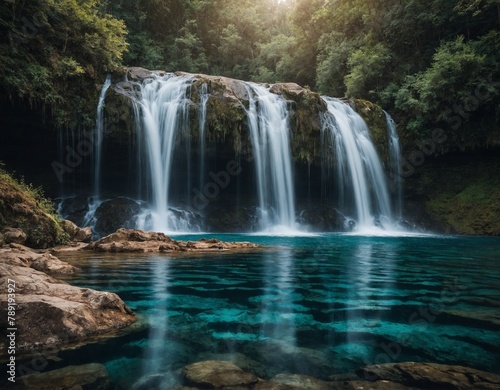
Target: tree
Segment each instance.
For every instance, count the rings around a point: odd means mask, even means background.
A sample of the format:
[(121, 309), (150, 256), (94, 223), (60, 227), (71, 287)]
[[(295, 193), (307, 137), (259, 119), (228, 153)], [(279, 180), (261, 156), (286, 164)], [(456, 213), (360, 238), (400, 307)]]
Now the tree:
[(95, 84), (103, 81), (105, 72), (116, 70), (121, 64), (122, 56), (127, 47), (124, 23), (98, 11), (100, 4), (98, 0), (34, 0), (29, 2), (10, 0), (4, 1), (0, 10), (0, 72), (3, 76), (0, 81), (1, 88), (14, 99), (25, 100), (32, 104), (39, 104), (45, 106), (51, 110), (55, 124), (59, 126), (73, 126), (89, 124), (94, 121), (89, 114), (95, 108)]

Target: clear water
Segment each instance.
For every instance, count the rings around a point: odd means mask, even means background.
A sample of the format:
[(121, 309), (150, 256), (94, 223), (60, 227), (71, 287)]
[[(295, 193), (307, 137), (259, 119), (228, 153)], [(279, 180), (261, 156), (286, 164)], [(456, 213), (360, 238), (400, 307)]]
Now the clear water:
[[(110, 256), (96, 254), (66, 259), (84, 269), (67, 280), (72, 284), (118, 293), (146, 324), (142, 329), (104, 342), (61, 353), (62, 362), (50, 362), (48, 369), (66, 365), (99, 362), (105, 364), (113, 380), (123, 388), (129, 388), (142, 377), (155, 373), (167, 373), (192, 362), (214, 358), (231, 360), (262, 377), (269, 377), (282, 372), (309, 374), (324, 379), (335, 373), (351, 372), (363, 365), (399, 361), (422, 361), (463, 365), (497, 373), (500, 366), (500, 238), (419, 236), (383, 237), (340, 234), (325, 234), (305, 237), (218, 235), (223, 241), (246, 240), (274, 246), (270, 249), (249, 253), (185, 254), (181, 256), (151, 255)], [(182, 239), (199, 239), (195, 235)]]

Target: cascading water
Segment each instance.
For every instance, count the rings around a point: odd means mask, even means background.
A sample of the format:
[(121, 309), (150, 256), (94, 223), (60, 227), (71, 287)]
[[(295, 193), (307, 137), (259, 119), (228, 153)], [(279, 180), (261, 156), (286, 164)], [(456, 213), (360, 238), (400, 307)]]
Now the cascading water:
[(333, 148), (336, 152), (337, 170), (337, 178), (343, 187), (342, 192), (343, 199), (339, 200), (347, 205), (350, 194), (354, 199), (357, 225), (358, 229), (364, 229), (380, 225), (392, 224), (392, 215), (388, 190), (384, 172), (379, 158), (370, 137), (369, 130), (363, 119), (347, 104), (335, 99), (323, 97), (329, 110), (324, 117), (322, 131), (327, 133), (331, 136), (323, 138), (334, 142)]
[(260, 216), (260, 228), (267, 230), (274, 230), (278, 227), (282, 230), (294, 230), (296, 225), (295, 220), (295, 209), (294, 188), (292, 172), (289, 133), (289, 123), (288, 112), (285, 100), (281, 96), (271, 93), (267, 87), (251, 83), (246, 83), (249, 99), (249, 107), (247, 111), (248, 121), (255, 165)]
[(207, 84), (205, 83), (201, 86), (200, 95), (199, 118), (199, 177), (200, 181), (199, 184), (199, 188), (203, 188), (204, 184), (205, 168), (205, 133), (206, 123), (207, 105), (209, 97), (208, 88)]
[(173, 210), (169, 205), (169, 197), (172, 165), (176, 136), (182, 133), (184, 129), (188, 127), (188, 114), (191, 101), (188, 96), (188, 91), (193, 81), (193, 77), (168, 74), (145, 80), (141, 86), (141, 100), (137, 102), (139, 106), (142, 120), (138, 129), (148, 168), (148, 179), (152, 197), (151, 208), (146, 215), (139, 219), (139, 228), (143, 229), (167, 232), (172, 231), (190, 231), (189, 218), (184, 218), (184, 210)]
[(402, 217), (402, 205), (403, 199), (401, 163), (401, 150), (399, 140), (395, 123), (391, 116), (386, 112), (384, 111), (386, 117), (389, 143), (390, 171), (391, 180), (395, 190), (396, 195), (395, 216), (399, 221)]
[(101, 90), (98, 102), (96, 118), (96, 124), (94, 140), (94, 195), (95, 201), (98, 201), (100, 197), (101, 173), (102, 148), (104, 125), (104, 105), (106, 93), (111, 85), (111, 75), (108, 74)]
[[(190, 207), (174, 208), (184, 204), (191, 205), (192, 187), (197, 185), (203, 189), (205, 185), (207, 107), (210, 96), (207, 83), (202, 83), (198, 88), (199, 100), (195, 105), (190, 97), (195, 75), (154, 74), (139, 84), (139, 93), (133, 102), (137, 130), (133, 141), (139, 151), (130, 164), (138, 167), (133, 176), (138, 189), (137, 195), (130, 195), (141, 203), (143, 212), (137, 216), (136, 228), (167, 232), (191, 232), (200, 230), (200, 216), (190, 211)], [(385, 175), (379, 158), (371, 140), (368, 128), (360, 116), (347, 104), (335, 99), (324, 97), (328, 109), (324, 116), (321, 136), (323, 147), (323, 160), (330, 169), (322, 171), (322, 197), (326, 183), (336, 183), (338, 188), (332, 196), (336, 198), (338, 211), (355, 220), (358, 230), (375, 226), (391, 227), (393, 216)], [(271, 233), (287, 234), (296, 230), (295, 199), (290, 137), (289, 110), (283, 97), (270, 91), (269, 87), (253, 83), (239, 82), (245, 88), (248, 101), (246, 112), (255, 168), (259, 229)], [(109, 75), (100, 94), (96, 122), (94, 168), (94, 195), (89, 203), (89, 211), (85, 217), (85, 225), (92, 225), (94, 213), (101, 201), (101, 165), (104, 99), (111, 82)], [(397, 218), (401, 217), (400, 149), (395, 126), (390, 116), (386, 113), (390, 153), (391, 170), (398, 199), (394, 212)], [(191, 107), (198, 109), (198, 158), (193, 161), (189, 117)], [(197, 177), (193, 176), (191, 167), (198, 172)], [(187, 170), (187, 176), (179, 176)], [(195, 178), (200, 183), (192, 183)]]

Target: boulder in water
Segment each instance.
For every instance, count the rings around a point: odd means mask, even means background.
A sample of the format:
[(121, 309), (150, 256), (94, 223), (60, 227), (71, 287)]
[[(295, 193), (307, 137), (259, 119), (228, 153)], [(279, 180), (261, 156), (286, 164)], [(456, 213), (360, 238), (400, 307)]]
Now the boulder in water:
[(95, 231), (98, 236), (104, 236), (112, 233), (121, 228), (132, 228), (135, 224), (135, 220), (141, 209), (140, 205), (134, 200), (122, 197), (118, 197), (110, 200), (105, 201), (96, 209), (95, 216), (96, 221), (95, 226)]

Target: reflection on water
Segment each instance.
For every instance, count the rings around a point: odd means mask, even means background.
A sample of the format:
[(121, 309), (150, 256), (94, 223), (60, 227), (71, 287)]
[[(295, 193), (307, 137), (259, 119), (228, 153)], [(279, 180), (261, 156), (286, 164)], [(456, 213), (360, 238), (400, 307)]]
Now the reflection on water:
[(142, 373), (146, 375), (160, 371), (164, 367), (169, 366), (170, 352), (166, 344), (167, 329), (168, 323), (168, 304), (169, 294), (167, 289), (169, 280), (169, 262), (160, 260), (152, 264), (151, 290), (152, 306), (148, 311), (147, 316), (149, 324), (149, 331), (147, 343), (144, 353), (144, 358), (142, 364)]
[[(352, 371), (363, 365), (391, 361), (424, 361), (471, 366), (493, 372), (500, 364), (500, 323), (497, 318), (500, 307), (500, 288), (499, 239), (419, 237), (364, 237), (332, 234), (314, 237), (254, 237), (252, 241), (273, 245), (274, 249), (256, 253), (233, 253), (202, 255), (185, 255), (181, 258), (162, 256), (91, 256), (68, 259), (83, 269), (81, 273), (67, 278), (69, 282), (82, 286), (117, 292), (148, 325), (146, 329), (97, 345), (91, 345), (61, 354), (62, 362), (50, 363), (48, 369), (70, 364), (100, 362), (106, 365), (113, 380), (125, 388), (147, 374), (172, 372), (189, 363), (210, 359), (232, 360), (261, 377), (268, 378), (283, 372), (307, 374), (325, 379), (333, 374)], [(443, 291), (453, 292), (452, 299), (443, 300)], [(226, 240), (249, 239), (231, 235)]]
[(273, 341), (281, 341), (292, 347), (296, 345), (293, 301), (294, 287), (293, 262), (290, 250), (285, 249), (277, 253), (264, 255), (262, 279), (264, 280), (264, 291), (261, 297), (261, 332), (265, 339), (270, 339)]

